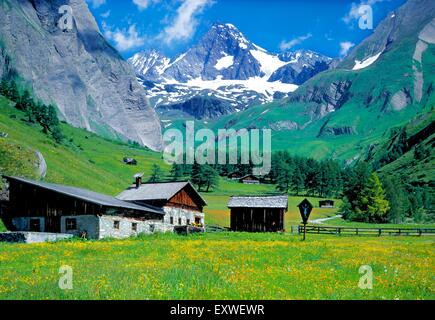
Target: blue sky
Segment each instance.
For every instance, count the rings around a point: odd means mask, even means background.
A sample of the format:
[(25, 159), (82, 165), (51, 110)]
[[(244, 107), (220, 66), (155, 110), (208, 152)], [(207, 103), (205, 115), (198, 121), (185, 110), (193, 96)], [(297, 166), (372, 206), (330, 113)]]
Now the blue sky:
[(251, 41), (272, 52), (279, 52), (285, 50), (310, 49), (332, 57), (339, 56), (371, 34), (374, 30), (363, 30), (358, 27), (358, 9), (360, 5), (370, 5), (373, 10), (373, 21), (374, 27), (391, 11), (403, 4), (406, 0), (359, 0), (355, 1), (335, 0), (173, 0), (86, 0), (106, 38), (127, 58), (138, 51), (151, 48), (157, 49), (170, 57), (174, 57), (196, 42), (211, 26), (214, 22), (232, 23)]

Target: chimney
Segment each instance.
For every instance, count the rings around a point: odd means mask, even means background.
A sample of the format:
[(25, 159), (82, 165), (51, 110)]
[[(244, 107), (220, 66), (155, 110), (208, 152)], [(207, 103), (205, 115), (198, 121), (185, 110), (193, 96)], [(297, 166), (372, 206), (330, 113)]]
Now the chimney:
[(143, 174), (137, 174), (133, 177), (135, 178), (135, 182), (136, 188), (139, 188), (141, 186), (142, 182), (142, 178)]

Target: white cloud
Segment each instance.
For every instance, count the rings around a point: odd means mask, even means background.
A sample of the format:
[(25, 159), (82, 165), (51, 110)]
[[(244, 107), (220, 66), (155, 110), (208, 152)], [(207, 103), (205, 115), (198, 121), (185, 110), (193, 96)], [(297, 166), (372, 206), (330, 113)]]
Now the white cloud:
[(309, 33), (308, 34), (300, 36), (291, 40), (287, 41), (282, 41), (280, 44), (280, 49), (283, 51), (288, 50), (295, 46), (312, 37), (312, 35), (313, 34)]
[(360, 15), (358, 11), (361, 5), (367, 5), (372, 6), (378, 3), (387, 1), (391, 1), (389, 0), (361, 0), (359, 4), (353, 2), (349, 11), (342, 19), (346, 24), (350, 24), (354, 21), (359, 19)]
[(160, 2), (160, 0), (133, 0), (133, 2), (138, 8), (141, 11), (145, 10), (149, 5), (154, 4)]
[(354, 47), (355, 44), (351, 42), (347, 41), (340, 43), (340, 56), (344, 57), (345, 56), (346, 56), (351, 48)]
[(107, 11), (102, 13), (101, 16), (103, 18), (108, 18), (110, 16), (111, 12), (111, 10), (109, 10)]
[(181, 41), (190, 39), (193, 35), (195, 33), (198, 22), (197, 16), (209, 5), (210, 5), (214, 2), (211, 0), (183, 0), (181, 6), (177, 9), (177, 13), (174, 19), (164, 30), (160, 37), (163, 38), (166, 43), (171, 43), (175, 41)]
[(136, 29), (136, 25), (134, 24), (129, 26), (128, 30), (123, 30), (117, 29), (113, 31), (103, 22), (104, 35), (105, 35), (107, 39), (111, 40), (115, 43), (115, 47), (120, 51), (125, 51), (143, 46), (147, 38), (140, 36)]
[(96, 9), (97, 8), (98, 8), (106, 3), (106, 0), (86, 0), (93, 5), (91, 6)]

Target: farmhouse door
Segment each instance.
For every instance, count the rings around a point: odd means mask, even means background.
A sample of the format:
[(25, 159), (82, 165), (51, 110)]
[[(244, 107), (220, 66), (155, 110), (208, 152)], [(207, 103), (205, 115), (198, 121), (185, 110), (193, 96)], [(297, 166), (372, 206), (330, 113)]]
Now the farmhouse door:
[(45, 223), (45, 232), (60, 233), (61, 231), (61, 225), (60, 216), (58, 216), (56, 210), (48, 209)]

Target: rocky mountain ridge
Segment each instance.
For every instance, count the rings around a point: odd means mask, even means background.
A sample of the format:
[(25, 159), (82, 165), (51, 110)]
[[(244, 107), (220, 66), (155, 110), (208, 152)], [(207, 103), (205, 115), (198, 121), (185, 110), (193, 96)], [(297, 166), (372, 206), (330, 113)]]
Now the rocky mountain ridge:
[[(51, 1), (35, 0), (29, 1), (5, 0), (0, 2), (0, 37), (1, 41), (0, 60), (0, 77), (12, 77), (19, 76), (25, 86), (31, 88), (36, 97), (47, 103), (55, 103), (59, 110), (60, 116), (70, 124), (95, 132), (107, 137), (136, 141), (155, 150), (160, 150), (162, 141), (159, 118), (149, 105), (147, 99), (130, 66), (110, 44), (105, 40), (98, 27), (84, 0), (55, 0)], [(64, 4), (72, 8), (72, 29), (63, 29), (57, 23), (62, 16), (58, 11)]]

